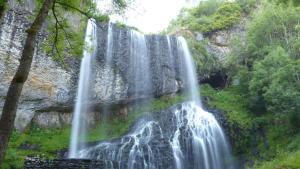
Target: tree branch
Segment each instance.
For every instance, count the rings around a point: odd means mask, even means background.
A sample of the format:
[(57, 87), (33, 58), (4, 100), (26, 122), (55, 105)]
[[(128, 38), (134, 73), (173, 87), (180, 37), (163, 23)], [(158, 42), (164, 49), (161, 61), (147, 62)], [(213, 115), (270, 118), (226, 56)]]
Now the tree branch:
[(82, 10), (77, 8), (65, 3), (58, 1), (54, 2), (60, 5), (74, 10), (80, 13), (88, 18), (89, 19), (94, 17), (90, 14), (84, 11), (82, 11)]
[(55, 12), (55, 4), (56, 0), (55, 0), (53, 5), (52, 8), (52, 12), (55, 19), (56, 20), (55, 25), (55, 34), (54, 41), (52, 47), (52, 53), (54, 56), (54, 50), (56, 50), (57, 54), (60, 55), (59, 51), (57, 47), (58, 35), (59, 32), (58, 27), (58, 22), (59, 24), (58, 18)]

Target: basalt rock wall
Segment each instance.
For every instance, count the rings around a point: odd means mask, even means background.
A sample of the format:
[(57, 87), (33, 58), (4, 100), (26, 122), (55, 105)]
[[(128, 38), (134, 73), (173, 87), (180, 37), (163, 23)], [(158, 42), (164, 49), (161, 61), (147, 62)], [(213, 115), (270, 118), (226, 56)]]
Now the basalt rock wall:
[[(184, 82), (182, 75), (184, 70), (183, 67), (182, 56), (180, 52), (180, 45), (178, 42), (176, 37), (172, 37), (157, 35), (144, 35), (128, 28), (123, 28), (113, 24), (112, 25), (100, 23), (99, 22), (97, 32), (97, 54), (93, 70), (95, 75), (94, 82), (95, 86), (94, 89), (95, 93), (94, 98), (101, 102), (128, 102), (139, 99), (163, 96), (164, 95), (174, 94), (183, 88)], [(141, 53), (145, 56), (136, 56), (136, 53)], [(111, 33), (111, 37), (107, 35)]]
[[(97, 55), (93, 62), (93, 81), (91, 106), (96, 107), (89, 117), (89, 123), (93, 124), (98, 118), (102, 105), (112, 104), (117, 105), (123, 110), (128, 105), (136, 100), (173, 94), (181, 90), (184, 85), (184, 79), (182, 79), (183, 69), (182, 61), (178, 43), (175, 37), (171, 37), (156, 35), (143, 35), (137, 32), (133, 32), (139, 37), (143, 36), (145, 40), (145, 57), (147, 61), (148, 69), (146, 69), (140, 64), (138, 56), (133, 54), (134, 45), (139, 41), (132, 38), (133, 31), (128, 28), (122, 28), (115, 25), (111, 27), (113, 45), (110, 64), (106, 64), (108, 47), (108, 38), (109, 24), (105, 23), (97, 23)], [(23, 89), (17, 111), (17, 116), (15, 122), (15, 128), (19, 130), (24, 130), (30, 123), (34, 123), (42, 127), (60, 127), (66, 124), (70, 124), (72, 119), (73, 106), (76, 99), (77, 85), (79, 76), (80, 64), (80, 59), (75, 59), (74, 57), (66, 55), (65, 63), (69, 66), (66, 70), (61, 63), (54, 61), (50, 55), (45, 53), (43, 49), (42, 44), (47, 37), (46, 24), (43, 30), (39, 34), (36, 44), (32, 66), (28, 79)], [(26, 32), (32, 21), (32, 17), (35, 6), (34, 0), (29, 0), (22, 2), (11, 0), (9, 3), (9, 7), (0, 23), (0, 109), (2, 110), (9, 85), (17, 68), (26, 38)], [(76, 16), (69, 16), (73, 25), (80, 25), (80, 19)], [(147, 74), (149, 76), (148, 81), (143, 80), (143, 76)], [(137, 75), (141, 79), (136, 79)], [(141, 65), (136, 67), (134, 64)]]

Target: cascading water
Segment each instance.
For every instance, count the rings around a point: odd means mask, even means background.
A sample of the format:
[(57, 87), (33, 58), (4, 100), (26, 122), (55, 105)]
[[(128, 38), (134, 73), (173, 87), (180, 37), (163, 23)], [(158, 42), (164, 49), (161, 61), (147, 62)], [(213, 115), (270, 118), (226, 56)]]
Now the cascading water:
[[(184, 63), (185, 74), (181, 75), (185, 78), (187, 92), (191, 101), (173, 107), (154, 116), (152, 114), (141, 119), (132, 127), (130, 132), (121, 138), (107, 142), (100, 142), (98, 145), (79, 150), (78, 157), (82, 158), (97, 159), (107, 161), (117, 161), (119, 169), (175, 169), (231, 169), (231, 159), (230, 152), (225, 137), (221, 128), (212, 114), (207, 112), (202, 108), (198, 90), (196, 73), (186, 41), (182, 37), (178, 37), (176, 43), (179, 55), (181, 56)], [(149, 65), (150, 60), (148, 54), (149, 53), (145, 36), (135, 32), (130, 32), (131, 41), (130, 54), (131, 57), (130, 64), (135, 67), (130, 70), (135, 71), (145, 69), (149, 69), (144, 65)], [(145, 88), (142, 84), (139, 84), (139, 80), (145, 80), (145, 78), (150, 78), (150, 75), (140, 74), (135, 72), (134, 85)], [(170, 59), (173, 59), (172, 47), (170, 37), (165, 37), (166, 39)], [(112, 169), (116, 167), (111, 162), (107, 162), (106, 169)], [(113, 40), (107, 40), (109, 44)], [(159, 40), (156, 36), (154, 40)], [(173, 65), (176, 62), (172, 61)]]
[[(193, 64), (191, 55), (189, 51), (188, 46), (184, 38), (180, 37), (178, 38), (183, 58), (184, 56), (186, 70), (187, 84), (187, 88), (192, 101), (184, 104), (182, 109), (174, 111), (176, 118), (177, 128), (171, 142), (177, 169), (193, 168), (198, 169), (222, 169), (227, 168), (231, 162), (229, 148), (222, 130), (213, 115), (207, 112), (202, 108), (198, 88), (195, 68)], [(187, 134), (189, 137), (185, 138)], [(193, 167), (187, 167), (191, 165)]]
[(218, 124), (216, 120), (213, 115), (205, 111), (198, 105), (193, 102), (187, 102), (182, 105), (181, 109), (177, 109), (174, 111), (175, 115), (177, 129), (176, 130), (174, 136), (171, 140), (172, 148), (177, 169), (226, 169), (230, 168), (231, 160), (230, 153), (227, 145), (226, 140), (221, 128)]
[[(148, 118), (139, 121), (135, 126), (135, 130), (134, 130), (122, 138), (120, 144), (116, 142), (111, 143), (105, 142), (100, 144), (95, 147), (83, 150), (79, 153), (79, 157), (84, 158), (89, 158), (110, 161), (118, 161), (120, 169), (127, 168), (132, 169), (130, 168), (145, 169), (156, 169), (156, 162), (155, 153), (158, 149), (153, 149), (153, 139), (155, 139), (156, 134), (160, 137), (158, 138), (163, 138), (163, 134), (159, 124), (155, 121)], [(109, 163), (104, 169), (112, 169), (115, 167)], [(130, 149), (127, 148), (130, 147)]]
[(150, 71), (150, 62), (147, 51), (146, 40), (144, 35), (134, 30), (131, 30), (130, 33), (131, 40), (130, 51), (130, 63), (131, 69), (133, 72), (134, 77), (133, 88), (133, 93), (136, 95), (140, 95), (149, 94), (149, 93), (151, 89), (151, 82), (149, 73)]
[[(125, 39), (129, 44), (128, 52), (130, 57), (126, 60), (128, 63), (127, 71), (130, 75), (134, 76), (129, 84), (129, 97), (133, 95), (147, 95), (151, 89), (155, 88), (154, 83), (162, 83), (161, 87), (163, 92), (168, 86), (179, 85), (171, 81), (161, 81), (157, 75), (153, 77), (153, 69), (163, 70), (163, 68), (168, 70), (166, 74), (161, 74), (162, 78), (178, 77), (178, 72), (174, 71), (176, 66), (181, 67), (180, 65), (176, 65), (181, 61), (185, 73), (181, 75), (185, 85), (184, 85), (189, 96), (189, 101), (172, 107), (159, 113), (149, 115), (137, 121), (130, 130), (129, 133), (120, 138), (105, 142), (101, 142), (97, 145), (86, 148), (81, 148), (78, 152), (78, 140), (77, 146), (72, 157), (93, 159), (97, 159), (107, 161), (106, 169), (113, 169), (117, 167), (110, 161), (117, 161), (119, 169), (192, 169), (231, 169), (231, 161), (230, 152), (225, 137), (221, 128), (212, 114), (205, 111), (202, 107), (199, 95), (195, 68), (186, 41), (181, 37), (178, 38), (165, 36), (147, 36), (135, 31), (130, 31), (126, 33), (120, 31), (110, 32), (115, 30), (114, 26), (111, 23), (108, 28), (106, 59), (106, 65), (113, 67), (115, 63), (118, 53), (112, 51), (118, 46), (122, 46), (121, 42), (116, 42), (114, 38), (120, 41)], [(175, 60), (174, 54), (180, 56), (180, 61)], [(121, 38), (125, 34), (129, 34), (128, 38)], [(168, 58), (170, 61), (167, 61), (161, 58)], [(149, 65), (156, 65), (155, 69)], [(166, 49), (161, 48), (166, 45)]]
[(90, 91), (91, 71), (91, 63), (92, 59), (95, 55), (95, 47), (97, 46), (96, 33), (96, 27), (95, 23), (96, 22), (91, 19), (89, 19), (87, 25), (85, 39), (85, 45), (87, 49), (84, 50), (83, 57), (81, 62), (79, 80), (77, 94), (77, 99), (76, 101), (72, 124), (72, 128), (70, 148), (68, 156), (70, 158), (77, 158), (78, 151), (80, 147), (79, 148), (80, 138), (84, 137), (85, 129), (85, 120), (84, 118), (89, 108), (88, 104), (89, 104)]
[(191, 100), (194, 101), (201, 106), (201, 104), (198, 87), (196, 72), (194, 64), (192, 60), (192, 56), (191, 55), (187, 44), (184, 38), (179, 36), (178, 41), (180, 48), (179, 48), (181, 53), (179, 54), (184, 57), (185, 69), (186, 72), (185, 75), (184, 75), (187, 82), (186, 84), (186, 88), (188, 92), (188, 94)]
[(107, 41), (107, 45), (106, 58), (106, 64), (109, 65), (110, 65), (112, 60), (113, 54), (113, 33), (112, 28), (113, 30), (113, 25), (110, 21), (108, 25)]

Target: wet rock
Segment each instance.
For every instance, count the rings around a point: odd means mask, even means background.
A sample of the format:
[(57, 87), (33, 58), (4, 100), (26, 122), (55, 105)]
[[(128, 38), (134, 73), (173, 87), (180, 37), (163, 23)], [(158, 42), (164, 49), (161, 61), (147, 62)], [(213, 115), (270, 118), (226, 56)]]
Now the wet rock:
[(197, 41), (203, 41), (204, 39), (204, 35), (202, 33), (196, 32), (195, 33), (195, 37)]
[(38, 125), (38, 126), (47, 128), (48, 127), (55, 128), (59, 127), (63, 127), (64, 125), (71, 124), (72, 116), (72, 114), (71, 113), (53, 112), (48, 112), (46, 113), (37, 113), (33, 119), (33, 122)]
[[(143, 53), (147, 59), (144, 67), (139, 67), (142, 65), (134, 65), (136, 61), (133, 57), (132, 45), (136, 39), (133, 35), (138, 33), (125, 28), (120, 28), (115, 25), (110, 26), (112, 39), (110, 39), (113, 50), (110, 57), (111, 63), (107, 65), (107, 46), (109, 25), (101, 23), (103, 24), (98, 24), (97, 35), (97, 41), (98, 49), (95, 67), (93, 70), (95, 71), (95, 91), (94, 98), (99, 101), (106, 102), (117, 102), (135, 100), (154, 97), (157, 97), (178, 92), (183, 87), (181, 75), (183, 65), (181, 56), (179, 52), (177, 39), (175, 37), (171, 37), (156, 35), (147, 35), (143, 37), (146, 45)], [(145, 75), (149, 75), (150, 82), (141, 77), (140, 82), (136, 80), (138, 74)], [(137, 84), (143, 87), (142, 89), (136, 87)], [(149, 65), (149, 70), (144, 69)], [(134, 47), (139, 47), (140, 43)]]
[(21, 150), (40, 150), (40, 146), (37, 144), (32, 144), (26, 141), (20, 145), (19, 148)]
[[(175, 156), (181, 159), (182, 165), (186, 169), (203, 168), (202, 164), (197, 162), (203, 159), (199, 156), (196, 160), (194, 154), (194, 148), (200, 148), (198, 147), (193, 147), (195, 143), (194, 131), (187, 123), (193, 123), (192, 127), (197, 127), (197, 125), (190, 121), (194, 119), (186, 119), (192, 112), (203, 113), (194, 108), (188, 103), (182, 103), (161, 111), (147, 114), (140, 118), (133, 124), (128, 133), (121, 137), (111, 140), (107, 140), (90, 144), (80, 151), (78, 155), (82, 158), (106, 160), (114, 160), (120, 162), (120, 169), (129, 168), (145, 168), (145, 166), (157, 169), (172, 169), (176, 168), (176, 161), (173, 147), (179, 147), (172, 145), (175, 144), (173, 141), (175, 131), (179, 131), (178, 144), (180, 144), (180, 150), (183, 155)], [(226, 121), (221, 111), (212, 110), (212, 114), (217, 118), (222, 125), (227, 126)], [(207, 117), (197, 121), (197, 123), (202, 124), (197, 130), (205, 132), (205, 126), (208, 122), (206, 118), (213, 117), (209, 114)], [(222, 168), (229, 168), (230, 160), (229, 156), (227, 160), (219, 161), (223, 164)], [(222, 151), (216, 150), (220, 154), (224, 153), (223, 148)], [(204, 138), (197, 137), (200, 140)], [(177, 109), (181, 108), (185, 110)], [(218, 146), (222, 146), (220, 143)], [(177, 120), (181, 119), (180, 122)], [(187, 108), (189, 112), (186, 111)], [(205, 140), (211, 137), (204, 139)]]
[[(71, 112), (71, 106), (73, 102), (76, 87), (76, 83), (72, 80), (76, 79), (78, 68), (66, 70), (57, 62), (53, 61), (51, 57), (44, 54), (41, 45), (46, 35), (43, 30), (38, 36), (31, 71), (27, 81), (24, 86), (17, 110), (17, 115), (15, 121), (15, 128), (20, 131), (24, 130), (26, 127), (32, 120), (35, 116), (37, 112), (48, 111), (54, 107), (58, 109), (68, 109), (67, 111)], [(19, 63), (19, 59), (22, 51), (26, 36), (26, 32), (25, 32), (31, 23), (31, 19), (35, 1), (28, 0), (23, 2), (19, 2), (12, 0), (14, 1), (9, 1), (9, 8), (4, 17), (0, 22), (0, 79), (1, 77), (0, 86), (0, 109), (2, 110), (8, 87), (14, 75), (16, 69)]]
[(119, 164), (115, 162), (109, 161), (92, 160), (84, 159), (61, 159), (47, 160), (39, 158), (37, 158), (27, 157), (25, 160), (24, 169), (103, 169), (106, 167), (105, 166), (109, 165), (111, 166), (110, 169), (119, 169)]

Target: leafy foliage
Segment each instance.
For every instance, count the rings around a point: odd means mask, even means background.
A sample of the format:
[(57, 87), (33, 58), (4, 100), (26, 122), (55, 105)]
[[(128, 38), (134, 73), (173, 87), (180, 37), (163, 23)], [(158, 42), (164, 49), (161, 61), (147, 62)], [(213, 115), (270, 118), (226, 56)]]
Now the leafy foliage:
[(254, 65), (252, 74), (252, 78), (250, 82), (250, 90), (259, 94), (264, 94), (268, 88), (273, 78), (272, 76), (274, 72), (275, 72), (282, 67), (288, 64), (289, 60), (289, 57), (285, 50), (280, 47), (277, 47), (272, 51), (262, 60), (261, 61), (257, 61)]
[[(81, 57), (83, 52), (84, 44), (84, 30), (86, 25), (87, 17), (97, 17), (95, 4), (91, 0), (85, 1), (83, 5), (81, 0), (61, 0), (56, 2), (52, 10), (52, 14), (48, 18), (48, 26), (47, 33), (48, 31), (48, 36), (44, 42), (43, 47), (48, 54), (52, 55), (53, 59), (64, 63), (65, 56)], [(75, 26), (71, 21), (80, 23)]]
[[(110, 18), (106, 15), (101, 14), (97, 9), (96, 5), (93, 0), (89, 0), (82, 2), (82, 0), (57, 0), (52, 10), (52, 15), (49, 15), (48, 22), (48, 35), (49, 35), (43, 45), (45, 52), (53, 56), (54, 59), (64, 63), (65, 56), (81, 57), (84, 49), (89, 49), (89, 46), (84, 46), (84, 32), (87, 21), (87, 19), (92, 18), (99, 22), (108, 22)], [(128, 6), (128, 1), (124, 0), (114, 0), (113, 3), (117, 11), (123, 10)], [(80, 24), (74, 25), (71, 21), (77, 21)]]
[(240, 19), (241, 14), (241, 10), (240, 6), (236, 3), (223, 3), (217, 10), (213, 16), (212, 15), (213, 21), (213, 22), (211, 26), (211, 30), (217, 30), (227, 28), (238, 22)]
[(6, 4), (5, 0), (0, 0), (0, 11), (4, 11), (5, 10)]
[(228, 88), (224, 90), (216, 90), (212, 88), (208, 85), (202, 85), (201, 90), (201, 95), (207, 97), (207, 102), (209, 107), (218, 109), (223, 110), (225, 115), (228, 122), (229, 132), (227, 136), (231, 138), (234, 147), (234, 151), (236, 154), (241, 153), (247, 153), (249, 147), (251, 147), (253, 143), (252, 135), (251, 134), (251, 130), (257, 126), (257, 122), (254, 117), (251, 113), (248, 108), (249, 101), (245, 95), (240, 92), (239, 88), (235, 87)]
[(300, 166), (300, 161), (299, 163), (300, 155), (300, 149), (299, 151), (293, 152), (281, 152), (279, 156), (271, 161), (265, 162), (261, 164), (257, 164), (255, 167), (255, 168), (260, 169), (272, 169), (276, 168), (289, 169), (298, 169)]
[(299, 49), (298, 45), (300, 32), (297, 28), (299, 24), (300, 20), (300, 8), (292, 6), (280, 6), (272, 4), (265, 4), (264, 9), (257, 13), (257, 14), (253, 20), (249, 25), (248, 38), (248, 50), (251, 55), (251, 59), (261, 58), (278, 45), (284, 48), (291, 57), (295, 58), (299, 58)]
[(300, 1), (298, 0), (270, 0), (273, 1), (279, 4), (291, 5), (298, 6), (300, 5)]
[(236, 1), (240, 6), (242, 8), (243, 12), (247, 14), (251, 13), (255, 7), (257, 3), (258, 0), (236, 0)]
[(274, 112), (283, 113), (296, 112), (300, 113), (297, 111), (300, 110), (300, 87), (299, 89), (300, 83), (300, 61), (296, 61), (298, 62), (288, 64), (279, 69), (275, 72), (274, 73), (273, 78), (269, 87), (268, 87), (264, 96), (271, 111)]
[(298, 82), (299, 66), (299, 51), (298, 42), (300, 38), (299, 34), (298, 25), (300, 20), (299, 13), (299, 7), (291, 6), (292, 5), (285, 6), (267, 3), (263, 3), (262, 9), (253, 16), (253, 20), (249, 21), (247, 32), (247, 43), (242, 43), (238, 40), (234, 45), (231, 56), (227, 60), (227, 69), (233, 72), (233, 82), (237, 80), (241, 83), (237, 84), (243, 86), (244, 90), (252, 100), (252, 106), (253, 111), (263, 113), (267, 111), (274, 113), (287, 113), (289, 116), (297, 112), (299, 108), (299, 80)]
[(189, 45), (189, 47), (193, 56), (193, 60), (195, 61), (197, 68), (197, 72), (201, 74), (203, 76), (201, 77), (206, 77), (218, 72), (222, 70), (223, 67), (222, 66), (217, 57), (211, 54), (209, 54), (206, 48), (207, 44), (208, 44), (208, 40), (206, 39), (200, 42), (192, 38), (188, 38), (187, 41)]
[(237, 23), (240, 19), (242, 9), (241, 9), (240, 5), (235, 2), (225, 2), (218, 0), (211, 0), (207, 1), (203, 1), (197, 7), (190, 9), (183, 9), (177, 18), (177, 19), (172, 21), (170, 25), (167, 29), (167, 32), (171, 32), (175, 31), (179, 27), (187, 28), (191, 30), (205, 33), (213, 31), (227, 28)]
[[(299, 143), (299, 135), (300, 129), (299, 122), (300, 118), (299, 105), (300, 101), (299, 64), (299, 45), (300, 31), (298, 26), (300, 21), (299, 12), (299, 7), (290, 3), (272, 3), (262, 0), (249, 19), (246, 28), (246, 38), (240, 37), (234, 39), (231, 44), (231, 54), (226, 59), (225, 67), (231, 80), (231, 87), (238, 88), (237, 92), (245, 96), (240, 100), (247, 100), (246, 109), (251, 118), (250, 123), (257, 127), (265, 131), (265, 138), (261, 138), (253, 141), (259, 143), (255, 148), (257, 152), (253, 157), (256, 163), (254, 168), (299, 168), (299, 162), (295, 159), (299, 158), (299, 146), (294, 146)], [(240, 4), (247, 2), (237, 1), (245, 12), (244, 7)], [(249, 137), (244, 137), (245, 141), (249, 141)], [(271, 162), (262, 162), (266, 160)]]

